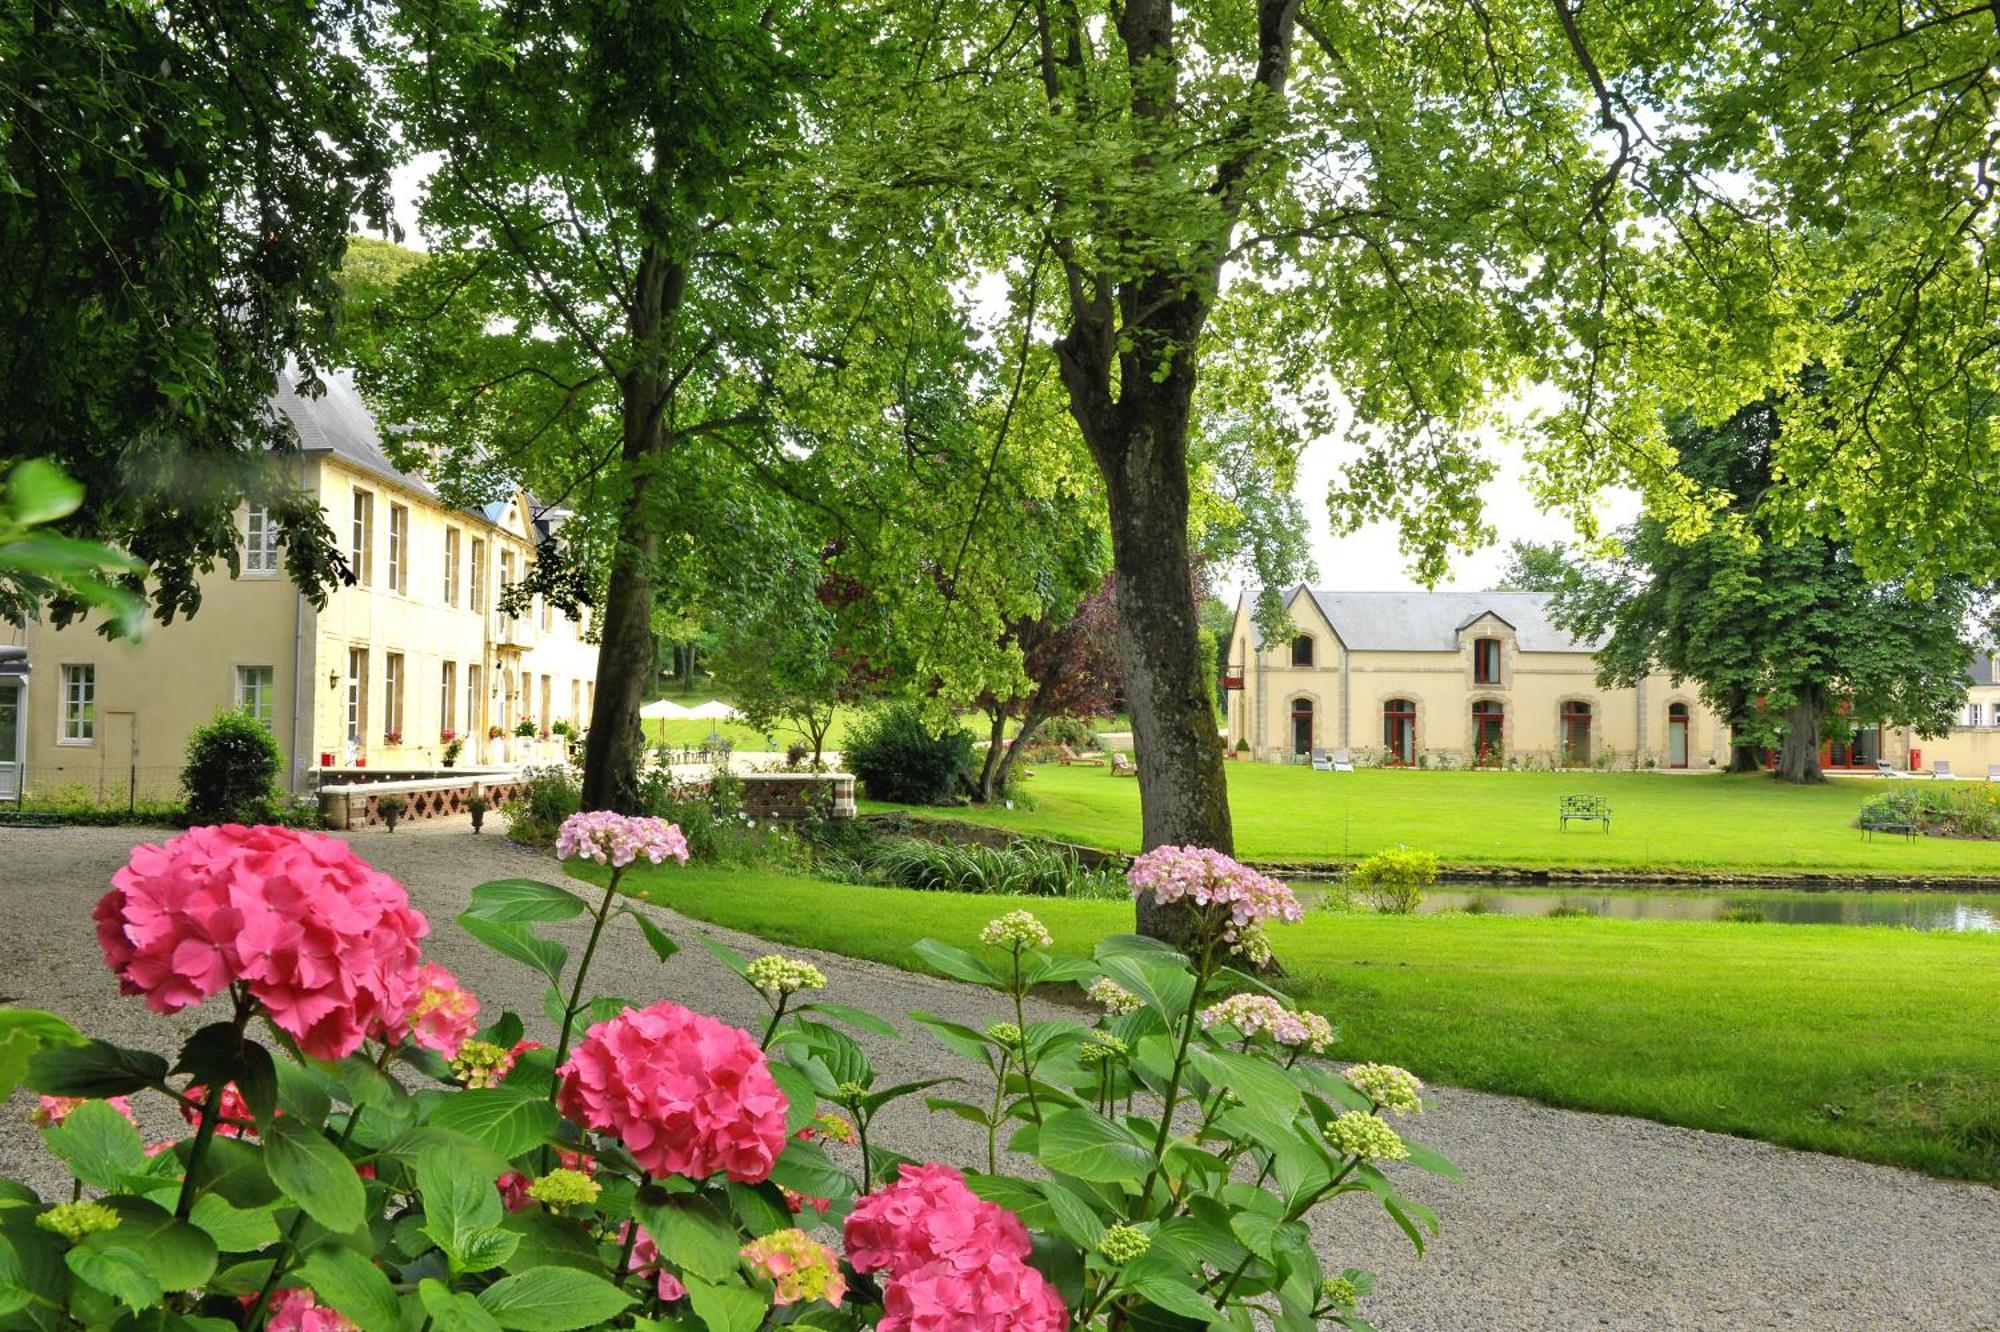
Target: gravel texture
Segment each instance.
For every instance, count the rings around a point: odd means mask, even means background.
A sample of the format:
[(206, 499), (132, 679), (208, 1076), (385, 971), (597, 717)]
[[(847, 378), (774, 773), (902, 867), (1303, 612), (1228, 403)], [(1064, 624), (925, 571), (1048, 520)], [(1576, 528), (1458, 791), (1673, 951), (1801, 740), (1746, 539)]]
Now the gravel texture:
[[(1368, 1266), (1381, 1276), (1364, 1312), (1385, 1332), (1552, 1332), (1559, 1329), (1731, 1332), (1741, 1329), (1934, 1329), (1944, 1332), (2000, 1329), (2000, 1190), (1635, 1120), (1555, 1109), (1525, 1101), (1445, 1088), (1422, 1120), (1402, 1126), (1458, 1163), (1468, 1181), (1458, 1186), (1413, 1172), (1408, 1191), (1437, 1208), (1445, 1229), (1420, 1261), (1384, 1216), (1356, 1198), (1321, 1211), (1315, 1236), (1330, 1267)], [(134, 841), (164, 834), (123, 829), (0, 829), (0, 996), (55, 1010), (106, 1039), (164, 1050), (203, 1019), (194, 1013), (163, 1020), (118, 993), (96, 950), (89, 912)], [(354, 833), (366, 856), (403, 880), (436, 927), (430, 951), (482, 997), (489, 1013), (510, 1006), (544, 1039), (539, 983), (524, 968), (488, 953), (449, 924), (477, 882), (504, 876), (559, 877), (554, 862), (459, 820)], [(763, 1018), (762, 1001), (691, 939), (702, 931), (745, 952), (768, 951), (758, 940), (657, 910), (654, 915), (687, 946), (663, 968), (628, 921), (614, 921), (596, 963), (593, 990), (648, 1003), (664, 995), (746, 1026)], [(893, 1018), (917, 1008), (980, 1026), (1002, 1014), (986, 992), (869, 963), (791, 950), (818, 964), (832, 980), (829, 996)], [(906, 1101), (881, 1119), (881, 1136), (905, 1154), (982, 1164), (984, 1136), (977, 1128)], [(868, 1040), (882, 1078), (899, 1081), (970, 1070), (918, 1030), (907, 1041)], [(49, 1189), (56, 1177), (18, 1098), (0, 1114), (0, 1171)], [(155, 1105), (147, 1111), (153, 1136), (179, 1135), (178, 1121)], [(581, 920), (556, 932), (581, 943)]]

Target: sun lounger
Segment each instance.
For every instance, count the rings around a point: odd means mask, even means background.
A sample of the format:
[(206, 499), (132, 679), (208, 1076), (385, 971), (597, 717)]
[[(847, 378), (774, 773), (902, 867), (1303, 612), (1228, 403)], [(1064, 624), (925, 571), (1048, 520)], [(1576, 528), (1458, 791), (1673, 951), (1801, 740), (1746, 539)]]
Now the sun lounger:
[(1114, 777), (1125, 776), (1137, 777), (1137, 768), (1135, 762), (1121, 753), (1112, 753), (1111, 759), (1110, 775)]
[(1103, 759), (1095, 755), (1087, 756), (1079, 755), (1068, 743), (1061, 743), (1059, 747), (1059, 762), (1061, 766), (1079, 765), (1084, 766), (1103, 766)]
[(1903, 778), (1906, 774), (1896, 769), (1888, 758), (1879, 758), (1874, 762), (1878, 775), (1887, 778)]
[(1934, 770), (1933, 775), (1935, 780), (1956, 780), (1951, 764), (1948, 760), (1936, 760), (1934, 764)]
[(1317, 771), (1332, 771), (1332, 761), (1325, 749), (1313, 749), (1310, 753), (1310, 762), (1313, 769)]
[(1331, 769), (1336, 772), (1354, 772), (1355, 768), (1349, 750), (1345, 748), (1338, 748), (1333, 751), (1331, 762)]

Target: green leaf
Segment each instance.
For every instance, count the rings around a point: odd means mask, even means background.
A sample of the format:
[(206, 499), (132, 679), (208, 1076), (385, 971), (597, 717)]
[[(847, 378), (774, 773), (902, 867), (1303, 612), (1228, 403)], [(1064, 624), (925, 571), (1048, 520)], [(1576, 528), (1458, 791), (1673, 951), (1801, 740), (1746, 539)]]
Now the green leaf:
[(781, 1191), (768, 1184), (755, 1185), (730, 1181), (725, 1185), (732, 1211), (742, 1227), (752, 1235), (760, 1237), (778, 1230), (794, 1227), (797, 1223), (784, 1201)]
[(462, 1158), (446, 1150), (434, 1147), (419, 1158), (416, 1174), (425, 1213), (424, 1233), (437, 1243), (458, 1271), (481, 1271), (506, 1262), (519, 1243), (519, 1236), (502, 1229), (503, 1207), (492, 1177), (484, 1174)]
[(265, 1165), (273, 1182), (312, 1219), (336, 1234), (350, 1234), (364, 1225), (365, 1189), (348, 1158), (317, 1129), (283, 1117), (273, 1122), (265, 1132)]
[(1195, 980), (1178, 954), (1159, 955), (1119, 953), (1098, 958), (1105, 973), (1124, 987), (1143, 998), (1171, 1029), (1177, 1029), (1193, 1000)]
[(942, 1043), (961, 1054), (992, 1067), (994, 1062), (991, 1044), (982, 1033), (969, 1026), (938, 1017), (923, 1011), (914, 1011), (909, 1014), (911, 1019), (927, 1029)]
[(556, 1129), (560, 1116), (544, 1097), (522, 1088), (505, 1085), (491, 1088), (466, 1090), (449, 1095), (430, 1113), (430, 1128), (460, 1133), (488, 1147), (498, 1155), (511, 1160), (543, 1142)]
[(679, 950), (679, 945), (652, 919), (634, 907), (627, 906), (620, 909), (636, 921), (656, 957), (663, 963), (672, 958)]
[(639, 1218), (655, 1242), (663, 1258), (683, 1273), (719, 1281), (738, 1272), (741, 1241), (733, 1226), (706, 1201), (690, 1193), (655, 1197), (652, 1190), (642, 1190), (636, 1208)]
[(506, 1276), (479, 1294), (479, 1302), (502, 1328), (521, 1332), (569, 1332), (573, 1329), (604, 1324), (629, 1306), (633, 1299), (600, 1276), (566, 1267), (546, 1267)]
[(710, 1332), (754, 1332), (762, 1325), (768, 1306), (763, 1295), (740, 1284), (712, 1284), (696, 1276), (690, 1276), (684, 1279), (695, 1312)]
[[(600, 1273), (604, 1266), (596, 1244), (578, 1220), (537, 1209), (525, 1209), (505, 1214), (501, 1224), (505, 1230), (519, 1237), (519, 1242), (504, 1264), (509, 1271), (523, 1271), (538, 1267), (559, 1266)], [(788, 1210), (784, 1225), (793, 1224)]]
[(364, 1332), (398, 1332), (402, 1319), (400, 1304), (389, 1278), (364, 1255), (351, 1249), (323, 1245), (312, 1252), (298, 1268), (298, 1274), (323, 1302), (356, 1324)]
[(559, 921), (575, 918), (590, 909), (588, 903), (576, 894), (560, 887), (539, 881), (523, 879), (506, 879), (483, 883), (472, 889), (471, 902), (460, 918), (461, 925), (467, 915), (498, 922)]
[(26, 1077), (30, 1062), (36, 1053), (47, 1047), (70, 1047), (84, 1045), (88, 1040), (70, 1024), (53, 1014), (36, 1009), (0, 1007), (0, 1100), (5, 1100)]
[(1087, 1253), (1095, 1249), (1106, 1228), (1104, 1222), (1086, 1199), (1056, 1179), (1043, 1182), (1041, 1186), (1061, 1233), (1075, 1243)]
[(234, 1082), (260, 1127), (267, 1126), (277, 1107), (277, 1074), (270, 1054), (262, 1045), (245, 1037), (232, 1022), (217, 1022), (195, 1031), (184, 1044), (172, 1073), (188, 1075), (210, 1089)]
[(117, 1228), (87, 1236), (79, 1246), (133, 1252), (144, 1262), (151, 1278), (165, 1291), (190, 1291), (204, 1284), (215, 1271), (218, 1254), (214, 1242), (201, 1230), (177, 1219), (158, 1205), (141, 1198), (113, 1196), (101, 1200), (118, 1212), (121, 1220)]
[(746, 976), (748, 961), (740, 953), (705, 934), (697, 933), (696, 939), (704, 948), (721, 961), (732, 971), (740, 977)]
[(30, 1059), (26, 1081), (32, 1089), (44, 1095), (101, 1099), (163, 1086), (168, 1073), (168, 1061), (152, 1052), (126, 1049), (97, 1039), (78, 1047), (44, 1048)]
[(83, 486), (71, 478), (60, 468), (45, 460), (31, 458), (21, 462), (14, 467), (8, 478), (8, 506), (14, 521), (24, 527), (37, 526), (56, 521), (75, 511), (83, 501), (85, 492)]
[(0, 1228), (0, 1319), (27, 1307), (40, 1298), (60, 1307), (70, 1284), (70, 1274), (64, 1264), (61, 1242), (49, 1232), (24, 1227), (13, 1231)]
[(1048, 1117), (1042, 1126), (1036, 1152), (1037, 1157), (1050, 1171), (1094, 1182), (1139, 1183), (1153, 1166), (1152, 1150), (1129, 1129), (1089, 1109), (1064, 1109)]
[(817, 1094), (810, 1078), (801, 1070), (788, 1064), (770, 1063), (769, 1070), (774, 1081), (788, 1098), (787, 1130), (789, 1135), (811, 1123), (817, 1112)]
[(1434, 1150), (1405, 1138), (1404, 1144), (1409, 1154), (1408, 1160), (1414, 1166), (1455, 1181), (1463, 1181), (1463, 1175), (1455, 1164)]
[(802, 1005), (797, 1011), (819, 1014), (872, 1034), (894, 1039), (901, 1039), (901, 1035), (892, 1024), (862, 1009), (844, 1004), (821, 1000)]
[(935, 970), (947, 976), (970, 983), (996, 989), (1005, 989), (1007, 983), (983, 961), (966, 950), (935, 940), (926, 938), (912, 945), (911, 951)]
[[(240, 1140), (219, 1137), (213, 1139), (197, 1173), (197, 1192), (219, 1196), (240, 1208), (257, 1208), (276, 1201), (281, 1194), (266, 1168), (264, 1149)], [(177, 1146), (175, 1154), (185, 1166), (192, 1138)]]
[(1302, 1105), (1302, 1090), (1283, 1070), (1268, 1060), (1248, 1053), (1210, 1049), (1194, 1044), (1189, 1051), (1190, 1063), (1214, 1089), (1226, 1089), (1252, 1112), (1281, 1123), (1289, 1121)]
[(508, 1168), (509, 1160), (483, 1144), (463, 1134), (438, 1128), (433, 1125), (422, 1125), (402, 1131), (381, 1148), (378, 1155), (413, 1167), (430, 1151), (441, 1150), (464, 1161), (470, 1169), (492, 1180)]
[(81, 1181), (109, 1192), (123, 1187), (127, 1173), (138, 1169), (145, 1163), (144, 1141), (137, 1129), (120, 1113), (104, 1101), (88, 1101), (72, 1110), (61, 1124), (43, 1134), (49, 1146)]
[(855, 1190), (854, 1181), (831, 1161), (817, 1143), (791, 1140), (775, 1163), (770, 1176), (771, 1182), (807, 1196), (837, 1199), (851, 1197)]
[(558, 986), (568, 959), (568, 950), (560, 943), (533, 935), (523, 923), (495, 921), (468, 913), (460, 914), (458, 922), (467, 932), (494, 951), (537, 970)]
[(426, 1277), (420, 1281), (418, 1288), (419, 1298), (435, 1332), (503, 1332), (499, 1324), (474, 1296), (452, 1291), (440, 1281)]
[(257, 1208), (238, 1208), (219, 1193), (207, 1193), (198, 1198), (190, 1214), (190, 1222), (210, 1236), (219, 1251), (237, 1253), (251, 1252), (277, 1241), (279, 1233), (271, 1205)]
[(69, 1250), (64, 1256), (65, 1263), (78, 1279), (135, 1310), (155, 1305), (164, 1295), (162, 1287), (154, 1280), (141, 1256), (127, 1248), (106, 1248), (80, 1245)]
[(1219, 1315), (1213, 1299), (1202, 1295), (1191, 1283), (1164, 1275), (1148, 1275), (1135, 1282), (1132, 1287), (1142, 1297), (1159, 1308), (1186, 1318), (1199, 1320), (1205, 1325)]

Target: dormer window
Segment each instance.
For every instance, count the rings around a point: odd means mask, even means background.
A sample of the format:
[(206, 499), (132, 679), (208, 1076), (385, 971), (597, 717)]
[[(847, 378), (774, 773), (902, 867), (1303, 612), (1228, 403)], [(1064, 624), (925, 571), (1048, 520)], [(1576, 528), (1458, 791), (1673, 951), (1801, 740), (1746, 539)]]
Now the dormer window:
[(1480, 638), (1474, 641), (1473, 663), (1475, 684), (1499, 684), (1501, 680), (1501, 641), (1496, 638)]
[(1291, 666), (1296, 667), (1312, 667), (1314, 663), (1314, 639), (1308, 635), (1299, 635), (1292, 640), (1291, 651)]

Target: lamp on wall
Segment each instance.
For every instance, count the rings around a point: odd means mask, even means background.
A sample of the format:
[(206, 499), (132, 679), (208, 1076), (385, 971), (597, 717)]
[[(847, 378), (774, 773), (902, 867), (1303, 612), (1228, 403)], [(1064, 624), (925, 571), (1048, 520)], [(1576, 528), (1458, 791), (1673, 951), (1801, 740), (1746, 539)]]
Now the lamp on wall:
[(330, 669), (328, 676), (328, 686), (330, 690), (338, 687), (339, 676), (337, 670)]

